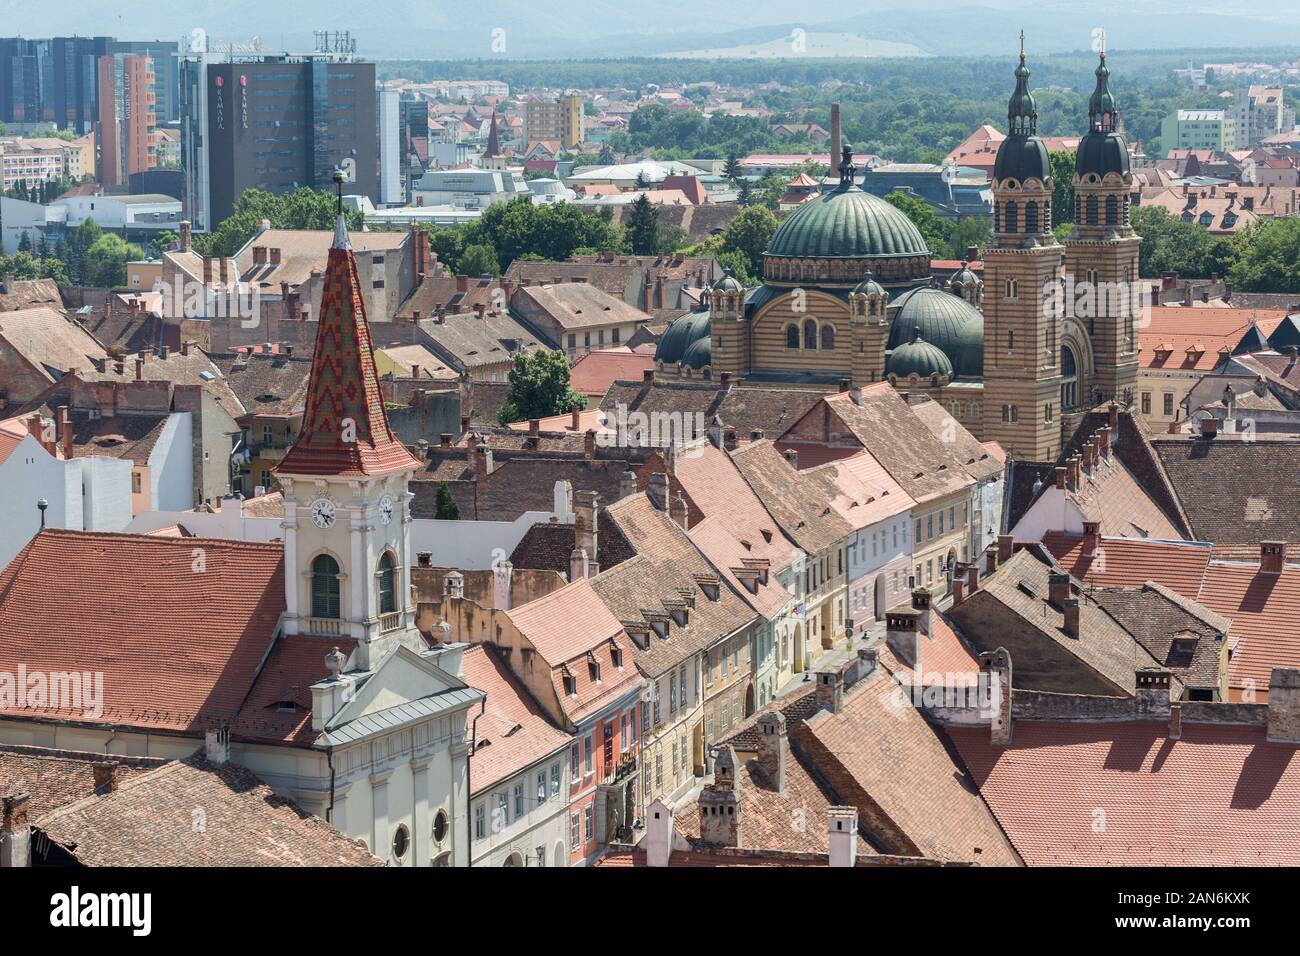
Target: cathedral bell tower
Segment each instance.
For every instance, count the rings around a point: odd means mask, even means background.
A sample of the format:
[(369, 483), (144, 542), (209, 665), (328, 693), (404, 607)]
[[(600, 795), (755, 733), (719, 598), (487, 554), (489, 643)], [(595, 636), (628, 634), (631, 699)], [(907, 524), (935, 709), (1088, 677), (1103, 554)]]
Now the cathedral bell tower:
[(1044, 461), (1056, 459), (1061, 443), (1059, 341), (1060, 313), (1058, 286), (1063, 251), (1052, 234), (1051, 202), (1053, 185), (1048, 151), (1036, 134), (1036, 103), (1029, 88), (1022, 33), (1019, 65), (1015, 69), (1016, 86), (1008, 107), (1009, 131), (998, 152), (993, 172), (994, 218), (992, 241), (984, 253), (984, 345), (982, 415), (984, 440), (995, 440), (1017, 458)]
[(743, 285), (727, 271), (712, 285), (702, 298), (709, 311), (709, 328), (712, 339), (710, 360), (711, 372), (715, 380), (725, 371), (737, 378), (748, 372), (748, 332), (745, 321), (745, 291)]
[(389, 649), (400, 643), (418, 650), (424, 647), (415, 625), (409, 573), (409, 479), (420, 464), (391, 432), (380, 390), (357, 265), (348, 237), (340, 199), (334, 241), (328, 254), (318, 328), (301, 431), (275, 472), (284, 494), (286, 634), (308, 634), (356, 641), (356, 666), (370, 670)]
[[(1138, 374), (1137, 316), (1143, 305), (1137, 284), (1140, 242), (1130, 222), (1130, 193), (1133, 182), (1127, 145), (1121, 132), (1118, 109), (1108, 85), (1109, 73), (1104, 50), (1095, 72), (1096, 86), (1089, 102), (1089, 130), (1078, 145), (1073, 183), (1075, 198), (1075, 230), (1065, 242), (1065, 308), (1072, 327), (1079, 329), (1092, 353), (1090, 364), (1082, 354), (1076, 358), (1079, 369), (1091, 364), (1092, 381), (1083, 383), (1077, 401), (1087, 408), (1111, 399), (1131, 405)], [(1071, 340), (1065, 347), (1077, 348)]]

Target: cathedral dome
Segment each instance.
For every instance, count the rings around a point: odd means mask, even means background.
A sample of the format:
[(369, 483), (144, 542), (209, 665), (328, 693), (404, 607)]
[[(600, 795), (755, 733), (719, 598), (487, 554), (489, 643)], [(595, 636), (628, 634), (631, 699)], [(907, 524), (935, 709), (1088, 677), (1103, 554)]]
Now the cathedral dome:
[[(688, 353), (696, 343), (702, 339), (707, 342), (710, 335), (710, 313), (706, 310), (700, 310), (679, 317), (671, 322), (663, 334), (656, 349), (655, 362), (667, 365), (674, 365), (686, 361)], [(698, 357), (698, 350), (693, 354)]]
[(948, 374), (977, 375), (982, 371), (983, 316), (976, 308), (955, 293), (932, 287), (923, 287), (906, 292), (894, 300), (892, 307), (896, 309), (892, 320), (887, 348), (893, 354), (910, 343), (914, 330), (918, 329), (925, 343), (942, 351), (950, 365)]
[(682, 365), (698, 370), (711, 365), (711, 337), (707, 332), (701, 337), (696, 339), (686, 350), (682, 358)]
[(912, 340), (893, 350), (886, 364), (886, 372), (902, 379), (914, 374), (921, 378), (929, 378), (935, 375), (952, 376), (953, 367), (947, 355), (936, 346), (924, 340), (920, 327), (913, 329)]
[(1107, 173), (1115, 173), (1123, 177), (1128, 175), (1130, 166), (1128, 149), (1123, 139), (1118, 133), (1094, 130), (1084, 136), (1080, 142), (1076, 155), (1076, 173), (1081, 177), (1092, 173), (1103, 179)]
[(994, 182), (1010, 178), (1022, 183), (1031, 178), (1045, 182), (1051, 177), (1051, 168), (1049, 155), (1044, 143), (1036, 136), (1021, 136), (1013, 135), (1007, 137), (1000, 146), (995, 161), (993, 176)]
[(800, 204), (778, 227), (766, 252), (767, 256), (795, 258), (859, 258), (913, 256), (929, 258), (930, 253), (920, 232), (905, 214), (890, 203), (855, 186), (843, 184), (838, 188)]

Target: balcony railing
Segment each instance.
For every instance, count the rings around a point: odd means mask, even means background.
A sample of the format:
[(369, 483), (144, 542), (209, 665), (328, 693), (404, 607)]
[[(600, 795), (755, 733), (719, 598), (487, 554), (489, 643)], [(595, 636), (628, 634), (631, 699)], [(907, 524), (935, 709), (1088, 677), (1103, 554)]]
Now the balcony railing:
[(396, 630), (401, 628), (403, 620), (403, 613), (399, 611), (381, 614), (379, 620), (381, 633), (385, 633), (391, 631)]
[(309, 617), (302, 620), (302, 633), (319, 636), (341, 636), (343, 622), (336, 618), (327, 618)]

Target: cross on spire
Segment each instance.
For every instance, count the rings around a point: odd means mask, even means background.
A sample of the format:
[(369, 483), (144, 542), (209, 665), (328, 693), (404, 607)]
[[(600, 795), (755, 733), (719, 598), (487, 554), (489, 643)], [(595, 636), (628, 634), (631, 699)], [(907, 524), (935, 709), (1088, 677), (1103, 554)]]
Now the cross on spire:
[(1024, 31), (1022, 28), (1019, 35), (1020, 45), (1020, 51), (1019, 55), (1022, 62), (1026, 56), (1024, 43), (1025, 35)]

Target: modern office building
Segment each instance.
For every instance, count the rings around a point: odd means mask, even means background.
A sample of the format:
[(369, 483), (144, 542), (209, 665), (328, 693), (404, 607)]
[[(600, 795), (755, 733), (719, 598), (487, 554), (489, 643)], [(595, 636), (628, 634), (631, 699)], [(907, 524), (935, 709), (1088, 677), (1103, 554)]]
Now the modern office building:
[(1161, 146), (1166, 151), (1174, 149), (1212, 149), (1221, 152), (1237, 149), (1236, 123), (1231, 111), (1222, 109), (1180, 110), (1166, 117), (1162, 122), (1161, 137)]
[(4, 37), (0, 39), (0, 121), (16, 129), (46, 124), (85, 135), (100, 121), (99, 62), (105, 56), (147, 56), (154, 62), (156, 110), (160, 122), (172, 121), (179, 117), (179, 76), (178, 43), (161, 41), (119, 41), (109, 37), (58, 37), (43, 39)]
[(145, 54), (114, 53), (100, 57), (97, 65), (98, 101), (98, 118), (96, 129), (98, 146), (97, 182), (109, 188), (125, 185), (133, 174), (145, 172), (156, 167), (156, 144), (154, 134), (156, 126), (156, 78), (153, 59)]
[(378, 199), (377, 108), (374, 64), (337, 54), (254, 56), (218, 63), (207, 53), (187, 56), (182, 66), (182, 160), (186, 170), (186, 212), (197, 230), (210, 230), (231, 214), (240, 195), (250, 187), (282, 195), (299, 187), (332, 188), (332, 169), (341, 165), (350, 175), (343, 192)]
[(381, 89), (376, 92), (378, 123), (379, 181), (378, 203), (382, 205), (399, 205), (405, 203), (405, 192), (403, 180), (403, 154), (400, 117), (400, 93), (396, 90)]

